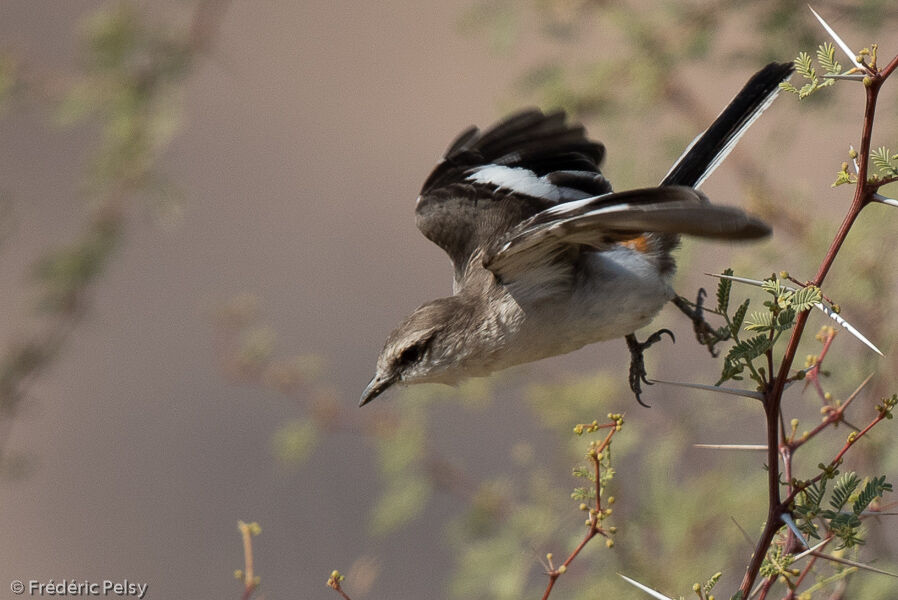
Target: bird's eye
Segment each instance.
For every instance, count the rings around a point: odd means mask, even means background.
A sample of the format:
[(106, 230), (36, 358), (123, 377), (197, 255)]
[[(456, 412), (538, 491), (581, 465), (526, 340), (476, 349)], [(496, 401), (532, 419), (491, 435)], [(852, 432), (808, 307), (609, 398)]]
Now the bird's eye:
[(403, 350), (399, 357), (399, 363), (404, 366), (412, 364), (420, 360), (424, 350), (424, 344), (415, 344)]

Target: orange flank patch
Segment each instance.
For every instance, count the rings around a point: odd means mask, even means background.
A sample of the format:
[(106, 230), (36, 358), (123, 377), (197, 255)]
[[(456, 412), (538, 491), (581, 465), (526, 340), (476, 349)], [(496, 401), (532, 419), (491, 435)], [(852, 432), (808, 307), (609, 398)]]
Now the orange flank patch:
[(649, 244), (648, 240), (645, 235), (640, 235), (640, 236), (627, 240), (620, 242), (620, 244), (641, 253), (647, 253), (649, 250)]

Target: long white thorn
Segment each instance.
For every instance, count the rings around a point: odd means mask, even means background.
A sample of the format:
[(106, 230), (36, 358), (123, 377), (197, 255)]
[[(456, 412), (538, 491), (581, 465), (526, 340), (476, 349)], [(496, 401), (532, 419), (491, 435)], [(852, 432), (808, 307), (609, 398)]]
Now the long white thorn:
[[(843, 318), (837, 313), (822, 303), (817, 302), (814, 306), (863, 343), (879, 355), (884, 356), (882, 352), (852, 325)], [(707, 275), (718, 278), (759, 287), (764, 283), (763, 281), (752, 279), (721, 274), (707, 273)], [(797, 291), (793, 287), (783, 286), (790, 290)]]
[(809, 5), (808, 7), (817, 19), (837, 44), (849, 58), (852, 64), (860, 69), (864, 69), (863, 65), (857, 61), (857, 53), (853, 52), (851, 49), (818, 13)]
[(873, 201), (877, 202), (891, 206), (898, 207), (898, 200), (892, 198), (886, 197), (876, 192), (873, 196)]
[(672, 599), (622, 574), (618, 573), (620, 577), (632, 585), (638, 588), (658, 600), (672, 600)]
[(706, 275), (717, 278), (729, 280), (735, 282), (751, 285), (757, 287), (764, 285), (764, 281), (736, 276), (730, 275), (721, 274), (713, 273), (705, 273)]
[(867, 346), (880, 356), (884, 356), (882, 352), (871, 342), (852, 325), (830, 308), (821, 303), (817, 303), (813, 306), (825, 314)]
[(859, 74), (824, 74), (822, 77), (825, 79), (832, 79), (849, 80), (862, 81), (867, 75)]
[(655, 383), (708, 391), (760, 400), (763, 400), (763, 394), (757, 391), (736, 389), (703, 384), (698, 384), (660, 380), (651, 380), (651, 383)]
[(727, 450), (746, 451), (765, 451), (769, 448), (767, 445), (753, 444), (693, 444), (694, 448)]
[(831, 539), (825, 539), (814, 546), (809, 548), (801, 553), (794, 556), (794, 558), (796, 561), (801, 559), (810, 554), (811, 554), (819, 549), (823, 546), (831, 541)]
[(813, 555), (819, 558), (843, 564), (865, 570), (898, 578), (898, 575), (884, 570), (878, 569), (867, 564), (817, 552), (812, 552)]

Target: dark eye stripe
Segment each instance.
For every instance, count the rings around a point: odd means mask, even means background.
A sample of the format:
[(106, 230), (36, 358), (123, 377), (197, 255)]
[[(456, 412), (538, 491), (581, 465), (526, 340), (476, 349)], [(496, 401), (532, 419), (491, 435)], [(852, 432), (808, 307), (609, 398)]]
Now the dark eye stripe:
[(424, 349), (424, 344), (416, 344), (407, 348), (400, 354), (399, 361), (401, 365), (408, 365), (418, 361), (422, 356)]

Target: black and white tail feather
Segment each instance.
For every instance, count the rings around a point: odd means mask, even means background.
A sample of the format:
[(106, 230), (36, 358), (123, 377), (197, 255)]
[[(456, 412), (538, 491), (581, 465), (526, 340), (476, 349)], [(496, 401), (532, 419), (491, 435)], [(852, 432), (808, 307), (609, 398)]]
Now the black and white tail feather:
[(759, 71), (748, 81), (707, 130), (695, 138), (678, 159), (662, 181), (661, 185), (684, 185), (697, 188), (705, 181), (730, 153), (740, 139), (747, 130), (773, 102), (779, 91), (779, 84), (789, 78), (794, 70), (793, 63), (771, 63)]

